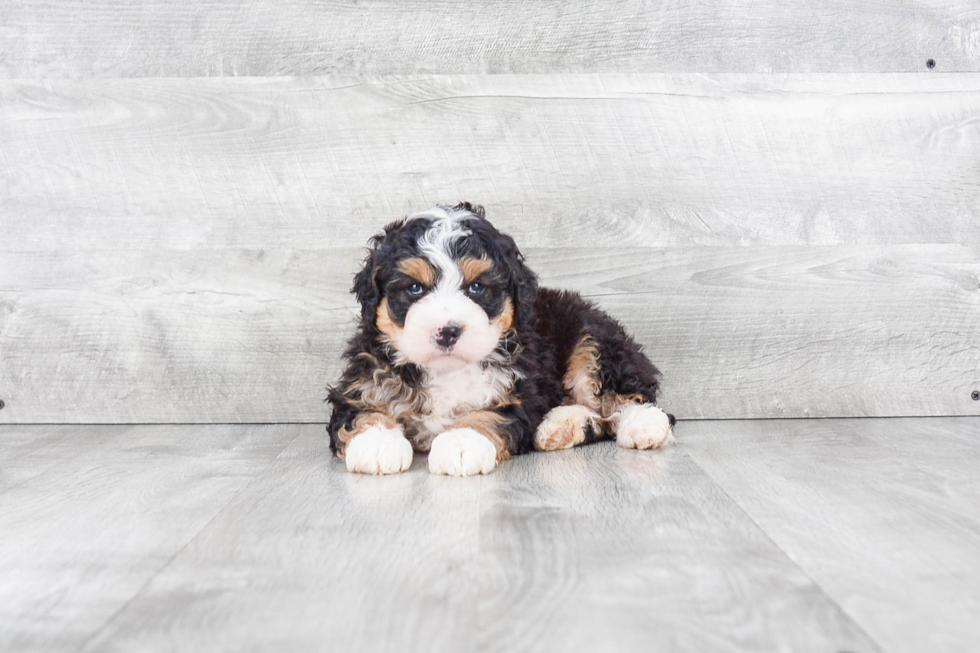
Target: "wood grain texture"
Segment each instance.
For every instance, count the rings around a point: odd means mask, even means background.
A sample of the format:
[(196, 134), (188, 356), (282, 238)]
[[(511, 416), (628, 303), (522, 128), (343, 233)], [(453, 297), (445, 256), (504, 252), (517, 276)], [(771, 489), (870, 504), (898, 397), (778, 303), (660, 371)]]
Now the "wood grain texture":
[(330, 452), (323, 427), (302, 427), (301, 433), (268, 470), (260, 475), (137, 595), (111, 623), (87, 643), (84, 650), (101, 652), (197, 650), (205, 651), (470, 651), (473, 634), (478, 627), (473, 568), (477, 551), (481, 478), (459, 479), (429, 475), (422, 455), (408, 472), (387, 478), (351, 474)]
[(975, 471), (980, 460), (977, 438), (980, 426), (977, 419), (936, 420), (836, 420), (801, 423), (776, 421), (685, 424), (684, 448), (721, 488), (852, 618), (886, 650), (898, 653), (934, 650), (974, 652), (980, 633), (976, 616), (980, 611), (980, 505)]
[[(647, 454), (624, 450), (611, 442), (567, 451), (517, 459), (486, 478), (480, 532), (481, 569), (485, 571), (480, 589), (481, 651), (616, 651), (639, 650), (702, 651), (875, 651), (878, 647), (826, 597), (818, 585), (792, 565), (766, 535), (697, 467), (680, 447)], [(685, 424), (677, 430), (682, 439)]]
[[(944, 495), (951, 508), (955, 506), (962, 507), (966, 514), (970, 514), (970, 509), (980, 505), (980, 480), (976, 473), (976, 457), (979, 438), (977, 434), (977, 421), (966, 418), (955, 418), (921, 421), (904, 418), (892, 421), (876, 420), (861, 425), (860, 432), (861, 437), (887, 449), (908, 457), (916, 467), (934, 479), (939, 492)], [(902, 433), (901, 437), (894, 437), (895, 432)]]
[(342, 344), (353, 332), (355, 305), (347, 291), (361, 252), (260, 250), (178, 251), (149, 250), (48, 254), (14, 254), (0, 258), (0, 361), (0, 397), (6, 402), (0, 420), (14, 422), (123, 423), (142, 422), (326, 422), (326, 385), (338, 376)]
[(666, 643), (674, 651), (735, 650), (874, 651), (878, 648), (679, 451), (647, 455), (602, 445), (565, 454), (518, 457), (485, 478), (453, 479), (428, 475), (422, 458), (404, 475), (380, 478), (352, 476), (328, 453), (325, 437), (307, 431), (131, 601), (84, 649), (92, 651), (240, 650), (485, 651), (623, 650), (629, 645)]
[[(980, 404), (969, 397), (979, 382), (980, 249), (974, 247), (942, 246), (851, 247), (607, 249), (528, 249), (526, 257), (545, 285), (578, 290), (623, 322), (665, 374), (664, 406), (682, 418), (733, 418), (979, 414)], [(0, 397), (8, 404), (0, 414), (2, 422), (325, 422), (324, 387), (339, 376), (341, 347), (353, 331), (359, 309), (347, 291), (361, 251), (261, 250), (17, 253), (0, 259)]]
[(714, 245), (980, 243), (980, 75), (858, 75), (532, 75), (282, 79), (163, 79), (0, 82), (0, 252), (55, 249), (179, 249), (285, 247), (358, 248), (384, 222), (434, 205), (466, 199), (487, 205), (491, 219), (526, 246)]
[(905, 72), (925, 70), (926, 59), (934, 58), (942, 71), (977, 71), (980, 60), (980, 16), (975, 3), (965, 0), (870, 0), (857, 5), (847, 0), (775, 3), (761, 1), (683, 0), (666, 3), (619, 0), (570, 4), (556, 0), (528, 3), (511, 0), (475, 3), (378, 1), (373, 3), (304, 0), (283, 5), (267, 0), (242, 5), (230, 0), (61, 3), (51, 0), (7, 0), (0, 11), (0, 73), (7, 77), (256, 76), (344, 73), (544, 73), (567, 72)]
[(260, 471), (266, 467), (297, 434), (298, 427), (211, 426), (206, 429), (183, 426), (99, 427), (72, 427), (62, 432), (70, 437), (54, 441), (48, 427), (0, 428), (0, 451), (9, 452), (12, 444), (25, 455), (2, 456), (0, 478), (13, 478), (20, 481), (0, 490), (0, 649), (7, 651), (74, 651), (108, 621)]
[(0, 442), (0, 494), (37, 476), (49, 468), (64, 460), (66, 450), (75, 450), (71, 441), (77, 430), (67, 426), (45, 426), (29, 425), (27, 426), (4, 428)]
[(980, 589), (977, 418), (681, 422), (676, 446), (653, 452), (625, 451), (608, 441), (571, 451), (516, 456), (485, 477), (459, 479), (430, 476), (420, 455), (406, 474), (380, 478), (352, 475), (331, 455), (321, 426), (180, 426), (88, 427), (0, 426), (0, 480), (9, 472), (25, 481), (0, 493), (0, 648), (17, 652), (206, 650), (489, 651), (619, 650), (724, 651), (972, 651), (980, 635), (975, 617)]
[(556, 286), (578, 288), (626, 325), (665, 374), (665, 404), (685, 418), (980, 415), (980, 402), (971, 400), (971, 392), (980, 386), (980, 321), (980, 250), (973, 247), (915, 246), (876, 248), (851, 246), (828, 248), (696, 248), (598, 253), (579, 250), (576, 254), (542, 251), (541, 269), (575, 272), (576, 280), (561, 272), (547, 281)]

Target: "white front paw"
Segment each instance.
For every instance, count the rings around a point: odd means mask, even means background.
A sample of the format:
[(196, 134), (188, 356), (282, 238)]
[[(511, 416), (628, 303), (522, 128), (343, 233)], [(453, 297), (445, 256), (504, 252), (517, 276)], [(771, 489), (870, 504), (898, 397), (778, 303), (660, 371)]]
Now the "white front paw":
[(465, 476), (490, 473), (496, 464), (496, 448), (487, 437), (470, 428), (462, 428), (446, 431), (438, 435), (432, 442), (428, 458), (430, 473), (457, 476)]
[(399, 429), (391, 429), (376, 425), (355, 436), (347, 445), (345, 455), (346, 464), (349, 471), (375, 475), (399, 473), (409, 468), (413, 458), (412, 446)]
[(616, 440), (619, 445), (625, 448), (650, 449), (657, 448), (668, 442), (672, 441), (672, 434), (669, 418), (666, 413), (656, 406), (649, 404), (630, 405), (623, 408), (616, 427)]

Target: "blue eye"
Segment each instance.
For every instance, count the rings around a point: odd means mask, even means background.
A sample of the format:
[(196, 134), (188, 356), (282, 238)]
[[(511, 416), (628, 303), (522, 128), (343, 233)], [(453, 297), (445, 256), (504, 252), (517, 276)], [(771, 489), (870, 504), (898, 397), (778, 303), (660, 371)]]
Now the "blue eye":
[(474, 282), (469, 285), (467, 289), (470, 294), (477, 295), (481, 294), (485, 288), (483, 284), (479, 282)]
[(424, 291), (424, 287), (419, 283), (412, 283), (406, 289), (408, 294), (413, 296), (417, 296), (421, 295)]

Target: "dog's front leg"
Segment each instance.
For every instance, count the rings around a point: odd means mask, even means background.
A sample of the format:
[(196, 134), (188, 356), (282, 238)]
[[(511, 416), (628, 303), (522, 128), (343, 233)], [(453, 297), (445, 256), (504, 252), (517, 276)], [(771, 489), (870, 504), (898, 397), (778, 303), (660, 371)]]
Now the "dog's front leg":
[(492, 410), (479, 410), (465, 414), (455, 421), (449, 429), (438, 435), (433, 439), (428, 459), (430, 473), (457, 476), (466, 476), (478, 474), (486, 474), (493, 470), (497, 463), (509, 458), (514, 448), (514, 432), (521, 427), (513, 418)]
[(376, 475), (398, 473), (410, 468), (413, 457), (413, 450), (409, 441), (405, 438), (403, 429), (393, 418), (381, 412), (350, 412), (345, 419), (337, 420), (337, 424), (331, 423), (330, 431), (333, 447), (339, 457), (343, 458), (349, 471)]

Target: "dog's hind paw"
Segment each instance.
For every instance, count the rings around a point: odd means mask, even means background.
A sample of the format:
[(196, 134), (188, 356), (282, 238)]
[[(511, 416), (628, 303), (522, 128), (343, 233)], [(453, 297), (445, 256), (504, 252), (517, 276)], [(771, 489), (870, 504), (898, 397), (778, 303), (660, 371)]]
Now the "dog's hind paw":
[(618, 419), (616, 429), (616, 440), (619, 445), (625, 448), (648, 449), (658, 448), (673, 440), (671, 425), (669, 416), (658, 407), (651, 404), (629, 405), (622, 408), (622, 413)]

